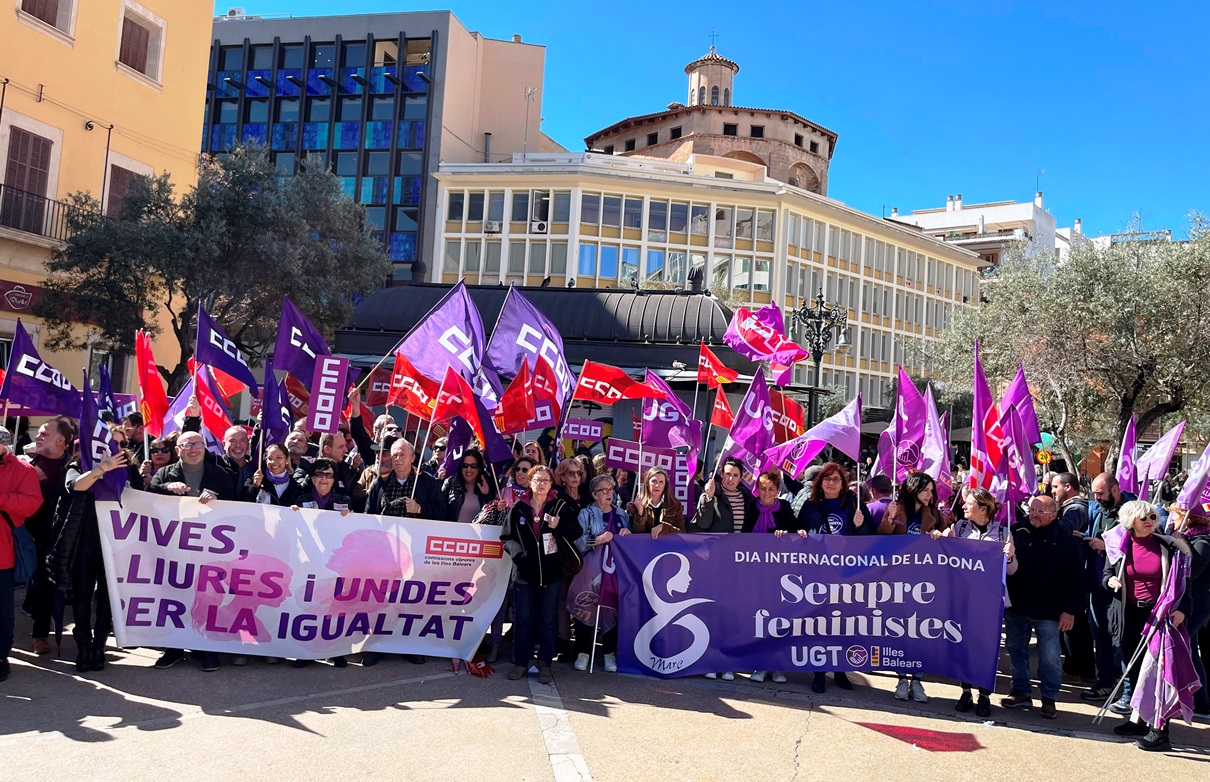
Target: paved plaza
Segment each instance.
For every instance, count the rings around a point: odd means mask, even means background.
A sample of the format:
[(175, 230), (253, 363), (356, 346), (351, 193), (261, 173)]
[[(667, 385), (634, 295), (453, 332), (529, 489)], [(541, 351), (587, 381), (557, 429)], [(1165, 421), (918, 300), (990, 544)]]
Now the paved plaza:
[[(394, 656), (369, 669), (353, 663), (343, 670), (318, 662), (303, 669), (253, 662), (203, 674), (191, 660), (165, 671), (153, 670), (154, 650), (110, 651), (107, 669), (84, 677), (75, 675), (73, 641), (66, 637), (61, 658), (13, 651), (13, 676), (0, 686), (0, 780), (26, 780), (46, 774), (46, 768), (83, 769), (91, 780), (208, 780), (250, 775), (265, 779), (504, 780), (633, 780), (948, 779), (1019, 780), (1026, 776), (1071, 780), (1140, 775), (1171, 780), (1205, 780), (1210, 772), (1210, 723), (1172, 727), (1173, 753), (1149, 755), (1110, 734), (1118, 716), (1094, 727), (1095, 708), (1080, 700), (1078, 687), (1064, 685), (1058, 720), (1043, 720), (1036, 710), (993, 710), (993, 724), (953, 711), (958, 686), (930, 680), (928, 704), (895, 702), (893, 674), (852, 675), (859, 687), (847, 693), (831, 686), (823, 696), (811, 694), (809, 674), (790, 674), (787, 685), (755, 684), (738, 674), (734, 683), (696, 678), (673, 680), (574, 671), (568, 664), (555, 663), (555, 685), (506, 680), (507, 664), (488, 680), (450, 672), (448, 660), (414, 665)], [(16, 626), (21, 648), (29, 634), (29, 619), (20, 615)], [(997, 692), (1007, 692), (1004, 663)]]

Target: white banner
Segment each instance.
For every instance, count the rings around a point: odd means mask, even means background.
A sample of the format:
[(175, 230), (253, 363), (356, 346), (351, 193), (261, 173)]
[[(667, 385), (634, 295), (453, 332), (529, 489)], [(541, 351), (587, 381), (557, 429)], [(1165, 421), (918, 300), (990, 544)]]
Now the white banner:
[(499, 527), (365, 515), (220, 501), (201, 504), (197, 499), (152, 494), (127, 488), (121, 503), (96, 503), (118, 645), (125, 647), (162, 647), (315, 660), (364, 651), (418, 654), (463, 659), (472, 657), (507, 594), (512, 560), (502, 549)]

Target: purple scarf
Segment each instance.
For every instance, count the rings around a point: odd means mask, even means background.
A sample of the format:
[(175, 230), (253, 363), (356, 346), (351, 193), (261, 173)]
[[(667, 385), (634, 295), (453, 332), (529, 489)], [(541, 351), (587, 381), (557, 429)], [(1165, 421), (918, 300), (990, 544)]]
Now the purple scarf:
[(276, 476), (271, 473), (266, 473), (265, 476), (269, 482), (277, 486), (283, 486), (291, 480), (291, 476), (289, 472), (285, 472), (280, 476)]
[(775, 500), (773, 504), (767, 506), (757, 500), (758, 517), (753, 530), (754, 533), (768, 533), (772, 532), (776, 529), (776, 525), (774, 515), (781, 505), (781, 500)]
[(312, 495), (318, 509), (327, 509), (331, 502), (334, 492), (330, 492), (325, 495), (321, 495), (317, 492), (313, 490)]

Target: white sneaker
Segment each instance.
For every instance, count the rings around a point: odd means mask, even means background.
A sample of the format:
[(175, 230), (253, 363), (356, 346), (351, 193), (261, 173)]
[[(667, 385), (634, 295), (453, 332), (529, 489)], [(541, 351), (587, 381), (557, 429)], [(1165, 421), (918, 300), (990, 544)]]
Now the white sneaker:
[(606, 672), (616, 673), (618, 669), (617, 666), (617, 661), (616, 654), (606, 653), (604, 656), (604, 668)]
[(772, 682), (777, 683), (786, 683), (787, 681), (786, 675), (782, 672), (773, 672), (771, 676)]
[(760, 683), (764, 682), (766, 674), (766, 671), (754, 671), (750, 676), (750, 680), (753, 682)]
[(894, 693), (895, 699), (905, 701), (909, 699), (910, 681), (906, 678), (899, 680)]
[(721, 675), (722, 680), (727, 681), (734, 681), (734, 672), (723, 672)]
[(910, 694), (912, 700), (919, 703), (927, 703), (929, 699), (922, 686), (922, 683), (917, 679), (911, 679)]
[(709, 680), (714, 680), (718, 678), (718, 674), (713, 672), (704, 674), (704, 678), (711, 679)]
[(574, 669), (578, 671), (584, 671), (588, 669), (590, 659), (588, 654), (580, 653), (577, 657), (574, 663)]

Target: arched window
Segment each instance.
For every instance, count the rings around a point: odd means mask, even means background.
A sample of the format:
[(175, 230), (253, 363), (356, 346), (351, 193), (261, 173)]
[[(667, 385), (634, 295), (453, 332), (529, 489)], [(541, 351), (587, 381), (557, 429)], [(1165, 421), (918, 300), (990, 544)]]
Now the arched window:
[(706, 90), (705, 85), (699, 87), (698, 94), (698, 105), (705, 105)]
[(715, 106), (719, 105), (719, 87), (714, 85), (711, 89), (711, 105)]
[(729, 88), (724, 88), (723, 93), (723, 106), (730, 106), (730, 93)]

